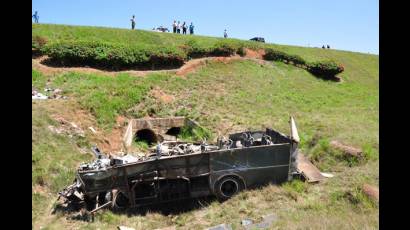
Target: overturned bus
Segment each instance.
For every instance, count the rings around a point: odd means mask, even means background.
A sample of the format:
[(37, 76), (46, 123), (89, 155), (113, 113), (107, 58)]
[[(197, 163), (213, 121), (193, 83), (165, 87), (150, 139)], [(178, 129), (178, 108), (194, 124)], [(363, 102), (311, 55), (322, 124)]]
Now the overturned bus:
[(290, 121), (291, 130), (289, 137), (270, 128), (263, 131), (253, 131), (231, 134), (228, 139), (219, 138), (216, 144), (180, 142), (176, 141), (159, 143), (150, 155), (139, 158), (128, 155), (123, 157), (111, 158), (94, 149), (97, 158), (94, 162), (81, 165), (78, 170), (74, 183), (59, 193), (69, 203), (83, 203), (92, 212), (104, 207), (121, 208), (136, 207), (156, 203), (214, 195), (221, 200), (225, 200), (233, 196), (242, 190), (270, 183), (280, 183), (290, 180), (298, 173), (296, 165), (299, 139), (296, 126), (291, 116)]

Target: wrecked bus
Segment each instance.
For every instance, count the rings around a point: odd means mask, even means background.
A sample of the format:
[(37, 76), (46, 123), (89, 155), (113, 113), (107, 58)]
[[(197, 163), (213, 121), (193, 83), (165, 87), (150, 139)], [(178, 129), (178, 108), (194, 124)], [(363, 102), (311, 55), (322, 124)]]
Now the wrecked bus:
[(159, 143), (152, 154), (142, 158), (137, 158), (129, 155), (111, 159), (95, 149), (97, 160), (91, 163), (80, 165), (74, 183), (59, 193), (69, 203), (83, 203), (92, 213), (104, 207), (121, 208), (136, 207), (155, 203), (172, 201), (189, 198), (195, 198), (214, 195), (221, 200), (225, 200), (233, 196), (242, 190), (270, 183), (281, 183), (292, 179), (298, 172), (296, 164), (298, 149), (299, 138), (295, 122), (291, 116), (290, 121), (291, 135), (287, 136), (270, 128), (263, 131), (251, 131), (231, 134), (228, 139), (219, 138), (215, 145), (203, 143), (193, 143), (173, 141)]

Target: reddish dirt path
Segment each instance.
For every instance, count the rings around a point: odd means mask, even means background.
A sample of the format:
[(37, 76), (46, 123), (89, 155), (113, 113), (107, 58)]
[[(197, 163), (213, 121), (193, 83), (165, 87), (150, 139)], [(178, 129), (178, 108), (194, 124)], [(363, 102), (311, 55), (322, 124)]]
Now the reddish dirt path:
[(32, 68), (37, 70), (47, 75), (51, 75), (69, 72), (93, 73), (114, 76), (120, 73), (127, 73), (134, 76), (144, 76), (151, 73), (168, 73), (175, 74), (179, 76), (184, 76), (190, 73), (194, 72), (202, 66), (206, 65), (207, 62), (211, 61), (222, 62), (226, 64), (232, 61), (237, 60), (251, 60), (255, 61), (259, 64), (265, 64), (270, 63), (263, 60), (263, 56), (265, 51), (262, 49), (256, 51), (249, 49), (245, 49), (246, 55), (242, 57), (238, 55), (226, 57), (209, 57), (194, 59), (187, 62), (184, 65), (177, 69), (163, 70), (148, 70), (144, 71), (138, 70), (116, 71), (105, 71), (90, 67), (53, 67), (40, 63), (48, 57), (43, 56), (36, 58), (32, 58)]

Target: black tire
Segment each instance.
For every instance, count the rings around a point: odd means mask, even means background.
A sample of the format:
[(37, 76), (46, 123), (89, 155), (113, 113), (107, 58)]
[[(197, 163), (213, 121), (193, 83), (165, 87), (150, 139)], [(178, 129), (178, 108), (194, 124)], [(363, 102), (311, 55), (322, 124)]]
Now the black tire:
[(115, 191), (117, 192), (113, 192), (113, 201), (112, 208), (115, 210), (121, 210), (126, 209), (129, 205), (129, 201), (128, 197), (125, 192), (119, 191)]
[(245, 186), (242, 180), (241, 181), (238, 177), (232, 176), (226, 176), (217, 181), (214, 188), (215, 194), (220, 201), (224, 201), (234, 196), (244, 189), (246, 187)]

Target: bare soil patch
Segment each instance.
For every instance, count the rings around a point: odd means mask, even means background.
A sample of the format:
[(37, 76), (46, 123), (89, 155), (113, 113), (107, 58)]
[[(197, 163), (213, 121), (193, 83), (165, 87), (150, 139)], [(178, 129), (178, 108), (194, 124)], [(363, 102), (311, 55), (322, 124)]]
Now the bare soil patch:
[(151, 90), (149, 94), (156, 99), (164, 103), (169, 104), (167, 103), (172, 103), (175, 99), (176, 98), (172, 95), (167, 94), (158, 87), (155, 87), (155, 88)]
[(363, 193), (364, 193), (370, 198), (375, 201), (379, 202), (379, 189), (376, 187), (368, 184), (364, 184), (362, 188)]
[[(76, 135), (80, 134), (86, 136), (90, 143), (95, 144), (104, 152), (115, 152), (122, 151), (123, 147), (122, 139), (123, 131), (126, 126), (127, 118), (122, 116), (117, 117), (115, 126), (109, 131), (99, 128), (97, 122), (94, 117), (89, 111), (81, 109), (77, 103), (74, 100), (56, 101), (51, 100), (47, 102), (47, 108), (50, 112), (53, 119), (58, 122), (58, 125), (49, 128), (64, 135)], [(91, 126), (94, 131), (93, 132), (90, 128)]]
[(263, 49), (256, 50), (256, 51), (251, 49), (245, 48), (245, 54), (246, 52), (245, 56), (246, 58), (250, 58), (263, 59), (263, 57), (265, 54), (265, 50)]

